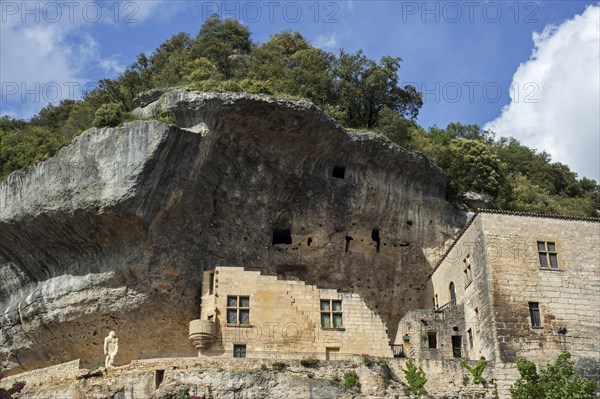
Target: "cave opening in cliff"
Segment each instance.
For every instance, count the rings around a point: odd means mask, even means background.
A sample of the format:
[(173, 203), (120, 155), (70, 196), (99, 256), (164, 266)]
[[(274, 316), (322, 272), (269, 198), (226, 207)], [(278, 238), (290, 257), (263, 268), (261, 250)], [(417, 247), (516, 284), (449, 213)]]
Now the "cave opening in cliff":
[(158, 389), (162, 383), (164, 379), (164, 370), (155, 370), (155, 389)]
[(272, 241), (272, 245), (283, 244), (292, 244), (292, 239), (290, 229), (273, 229)]
[(311, 237), (310, 236), (307, 240), (307, 246), (311, 246), (312, 242), (313, 241)]
[(350, 244), (353, 239), (351, 236), (346, 236), (345, 239), (346, 243), (345, 244), (345, 252), (349, 252), (350, 246)]
[(346, 168), (342, 166), (334, 166), (333, 170), (332, 175), (334, 178), (344, 179), (345, 177), (345, 170)]
[(379, 253), (380, 251), (380, 244), (381, 244), (379, 231), (378, 229), (374, 229), (373, 228), (371, 237), (372, 239), (376, 244), (376, 252)]

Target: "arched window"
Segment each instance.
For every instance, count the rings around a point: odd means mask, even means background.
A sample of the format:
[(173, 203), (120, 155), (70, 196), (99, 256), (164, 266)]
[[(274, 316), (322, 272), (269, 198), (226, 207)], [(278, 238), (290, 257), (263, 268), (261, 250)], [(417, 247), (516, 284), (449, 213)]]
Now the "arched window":
[(455, 286), (453, 282), (451, 282), (449, 286), (450, 298), (450, 302), (451, 306), (456, 306), (456, 295)]

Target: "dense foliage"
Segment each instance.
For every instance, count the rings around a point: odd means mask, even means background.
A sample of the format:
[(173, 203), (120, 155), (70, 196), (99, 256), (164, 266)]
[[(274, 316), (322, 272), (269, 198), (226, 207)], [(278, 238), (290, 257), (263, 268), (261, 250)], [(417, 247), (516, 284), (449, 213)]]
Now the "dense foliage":
[(566, 398), (575, 399), (593, 399), (595, 396), (596, 386), (596, 382), (592, 380), (586, 379), (574, 373), (573, 367), (574, 362), (570, 360), (570, 353), (564, 352), (558, 356), (554, 364), (549, 364), (538, 371), (536, 365), (530, 361), (525, 359), (519, 359), (516, 365), (521, 376), (510, 389), (511, 393), (513, 399), (562, 399)]
[(587, 216), (596, 215), (600, 206), (600, 188), (594, 180), (580, 179), (565, 165), (550, 162), (550, 155), (526, 147), (513, 139), (495, 139), (492, 132), (483, 132), (478, 126), (453, 123), (444, 129), (433, 127), (426, 131), (414, 121), (423, 104), (421, 95), (413, 86), (399, 86), (400, 57), (383, 56), (378, 62), (365, 56), (363, 52), (349, 53), (342, 50), (336, 55), (314, 47), (298, 32), (284, 31), (274, 35), (265, 44), (252, 43), (250, 31), (237, 21), (213, 16), (206, 21), (195, 38), (181, 32), (162, 44), (151, 55), (141, 54), (117, 79), (102, 79), (97, 88), (88, 93), (80, 101), (65, 100), (56, 105), (49, 105), (28, 122), (5, 117), (0, 118), (0, 180), (13, 171), (25, 168), (51, 155), (83, 131), (91, 127), (115, 126), (129, 119), (136, 95), (151, 88), (181, 86), (202, 90), (236, 91), (308, 98), (347, 128), (373, 130), (402, 146), (422, 152), (439, 165), (448, 177), (448, 198), (457, 201), (464, 192), (473, 191), (488, 196), (496, 207), (502, 209)]

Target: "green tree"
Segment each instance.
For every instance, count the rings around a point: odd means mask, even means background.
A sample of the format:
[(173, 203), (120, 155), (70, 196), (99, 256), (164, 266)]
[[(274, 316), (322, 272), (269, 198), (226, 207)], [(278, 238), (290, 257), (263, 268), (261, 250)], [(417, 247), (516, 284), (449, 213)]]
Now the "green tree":
[(201, 28), (192, 47), (192, 56), (195, 58), (203, 57), (208, 59), (213, 62), (216, 68), (221, 75), (223, 80), (228, 80), (239, 74), (241, 69), (245, 68), (247, 64), (247, 58), (253, 47), (251, 42), (249, 29), (234, 19), (221, 19), (218, 15), (214, 15), (207, 19)]
[(382, 57), (379, 63), (367, 58), (360, 49), (356, 54), (348, 54), (342, 50), (336, 61), (335, 70), (337, 102), (345, 114), (343, 122), (347, 127), (364, 128), (373, 128), (377, 123), (380, 112), (386, 107), (400, 115), (415, 120), (422, 105), (422, 97), (413, 86), (408, 85), (403, 88), (399, 87), (398, 71), (400, 67), (401, 58), (386, 56)]
[(538, 371), (536, 365), (531, 361), (524, 359), (519, 359), (516, 365), (521, 376), (510, 389), (511, 393), (513, 399), (593, 399), (595, 396), (596, 386), (596, 382), (591, 380), (586, 379), (574, 373), (573, 367), (574, 362), (569, 359), (571, 355), (567, 352), (563, 352), (558, 357), (554, 364), (549, 364)]
[(381, 111), (375, 129), (375, 131), (385, 136), (397, 144), (407, 148), (414, 148), (414, 141), (419, 129), (415, 121), (404, 118), (385, 106)]
[(415, 395), (420, 395), (426, 393), (424, 386), (427, 381), (427, 379), (423, 370), (420, 366), (418, 367), (413, 364), (411, 360), (407, 360), (405, 364), (406, 369), (403, 369), (406, 380), (411, 393)]
[(114, 127), (120, 124), (123, 120), (123, 114), (122, 105), (119, 103), (109, 103), (103, 105), (96, 111), (94, 121), (94, 126), (99, 127)]
[(267, 42), (256, 48), (253, 54), (249, 75), (250, 79), (261, 82), (272, 93), (288, 94), (307, 98), (319, 105), (323, 105), (331, 101), (333, 93), (333, 64), (334, 56), (314, 47), (298, 32), (285, 31), (275, 35)]
[(460, 138), (451, 140), (447, 147), (438, 155), (436, 160), (445, 173), (448, 179), (448, 196), (452, 199), (456, 198), (461, 194), (470, 191), (490, 195), (493, 199), (497, 199), (505, 182), (502, 162), (485, 143), (479, 141)]

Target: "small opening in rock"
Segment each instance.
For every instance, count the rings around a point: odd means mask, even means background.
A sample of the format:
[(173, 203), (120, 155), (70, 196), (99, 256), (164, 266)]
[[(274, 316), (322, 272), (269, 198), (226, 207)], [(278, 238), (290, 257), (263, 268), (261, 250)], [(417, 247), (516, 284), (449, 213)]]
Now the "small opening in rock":
[(333, 169), (332, 176), (335, 178), (344, 179), (345, 177), (345, 167), (341, 166), (335, 166)]
[(408, 220), (406, 223), (408, 224), (406, 225), (412, 226), (413, 222), (412, 220)]
[(350, 246), (350, 244), (353, 239), (351, 236), (346, 236), (345, 239), (346, 243), (345, 244), (345, 252), (349, 252)]
[(292, 244), (292, 240), (291, 236), (290, 229), (273, 229), (272, 245), (283, 244)]
[(310, 246), (311, 246), (312, 240), (312, 239), (310, 236), (307, 240), (307, 245)]
[(164, 379), (164, 370), (155, 370), (155, 389), (158, 389), (163, 381)]
[(379, 230), (377, 229), (373, 229), (372, 232), (372, 236), (371, 234), (372, 239), (376, 244), (376, 252), (380, 253), (380, 246), (381, 242), (380, 241), (380, 237)]

